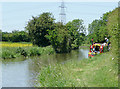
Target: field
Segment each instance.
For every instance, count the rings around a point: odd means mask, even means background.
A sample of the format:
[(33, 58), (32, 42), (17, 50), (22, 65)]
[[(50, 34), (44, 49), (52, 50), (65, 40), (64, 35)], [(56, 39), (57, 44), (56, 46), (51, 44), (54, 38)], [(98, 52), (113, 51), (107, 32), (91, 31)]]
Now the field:
[(44, 47), (40, 47), (34, 46), (30, 43), (12, 43), (8, 42), (10, 43), (6, 42), (1, 42), (0, 47), (1, 45), (1, 51), (2, 49), (1, 53), (1, 55), (2, 53), (1, 58), (6, 59), (16, 58), (19, 57), (23, 56), (24, 57), (36, 56), (40, 56), (42, 54), (49, 54), (49, 55), (53, 53), (54, 53), (54, 51), (52, 47), (50, 46)]
[(32, 43), (28, 43), (24, 42), (20, 43), (16, 43), (6, 42), (0, 42), (0, 47), (24, 47), (33, 46)]

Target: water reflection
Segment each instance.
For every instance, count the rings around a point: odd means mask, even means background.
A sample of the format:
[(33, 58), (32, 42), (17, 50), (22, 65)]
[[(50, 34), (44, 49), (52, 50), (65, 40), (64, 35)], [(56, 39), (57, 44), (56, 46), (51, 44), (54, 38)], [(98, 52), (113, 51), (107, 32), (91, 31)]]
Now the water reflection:
[(63, 63), (63, 64), (68, 61), (73, 60), (80, 60), (84, 58), (88, 58), (88, 54), (89, 50), (87, 49), (80, 49), (78, 50), (73, 50), (71, 53), (61, 54), (45, 55), (43, 56), (30, 58), (29, 60), (25, 60), (17, 62), (12, 61), (6, 62), (8, 61), (4, 61), (2, 65), (2, 78), (3, 82), (2, 80), (3, 87), (31, 87), (35, 85), (36, 78), (38, 74), (39, 73), (42, 66), (53, 65), (59, 63)]
[(27, 81), (29, 80), (28, 73), (29, 73), (28, 70), (28, 65), (27, 61), (22, 61), (20, 62), (11, 62), (6, 64), (2, 64), (2, 86), (5, 87), (5, 86), (8, 87), (16, 87), (20, 86), (18, 87), (25, 86), (25, 87), (30, 86), (26, 83), (29, 83)]

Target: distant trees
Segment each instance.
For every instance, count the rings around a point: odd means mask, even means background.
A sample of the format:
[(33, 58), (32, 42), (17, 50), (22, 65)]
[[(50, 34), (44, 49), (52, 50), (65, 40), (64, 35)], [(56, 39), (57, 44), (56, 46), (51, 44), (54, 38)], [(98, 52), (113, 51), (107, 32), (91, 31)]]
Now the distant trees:
[(24, 31), (13, 31), (12, 34), (12, 39), (11, 37), (12, 42), (30, 42), (30, 38), (28, 37), (28, 33)]
[(15, 31), (10, 32), (12, 33), (8, 32), (2, 32), (2, 41), (8, 41), (11, 42), (9, 41), (14, 42), (30, 42), (30, 39), (27, 32), (23, 31), (19, 31), (15, 30)]
[(33, 44), (44, 47), (45, 46), (51, 45), (50, 44), (50, 43), (49, 39), (48, 39), (44, 36), (48, 34), (48, 31), (46, 30), (53, 30), (54, 28), (54, 19), (51, 13), (45, 12), (47, 13), (44, 13), (37, 17), (32, 17), (32, 20), (29, 21), (26, 27), (27, 32), (28, 31), (30, 38), (31, 36), (31, 42), (32, 40)]

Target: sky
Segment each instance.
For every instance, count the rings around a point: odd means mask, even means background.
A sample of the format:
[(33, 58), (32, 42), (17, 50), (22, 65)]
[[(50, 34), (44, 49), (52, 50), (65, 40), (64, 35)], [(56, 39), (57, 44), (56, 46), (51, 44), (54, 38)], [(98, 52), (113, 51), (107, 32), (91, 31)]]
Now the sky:
[[(60, 9), (59, 7), (61, 4), (60, 0), (53, 0), (48, 2), (47, 0), (43, 1), (45, 2), (34, 0), (34, 3), (33, 0), (23, 0), (27, 2), (23, 2), (22, 1), (8, 0), (3, 0), (5, 1), (1, 1), (0, 6), (0, 11), (1, 15), (0, 16), (0, 23), (3, 25), (0, 25), (0, 30), (1, 28), (3, 32), (12, 32), (13, 30), (17, 30), (22, 31), (20, 30), (25, 30), (25, 27), (30, 19), (32, 19), (32, 16), (38, 16), (44, 12), (51, 12), (56, 20), (57, 21), (55, 22), (60, 21), (60, 15), (59, 17)], [(85, 0), (83, 3), (83, 0), (75, 0), (74, 2), (69, 0), (70, 1), (65, 1), (66, 10), (65, 8), (66, 15), (66, 23), (75, 19), (82, 19), (84, 22), (85, 27), (88, 28), (88, 24), (92, 23), (92, 21), (96, 19), (100, 19), (101, 16), (105, 13), (111, 11), (117, 7), (118, 7), (118, 1), (116, 0), (106, 0), (106, 2), (105, 2), (101, 0), (95, 0), (97, 1), (91, 0), (93, 1)]]

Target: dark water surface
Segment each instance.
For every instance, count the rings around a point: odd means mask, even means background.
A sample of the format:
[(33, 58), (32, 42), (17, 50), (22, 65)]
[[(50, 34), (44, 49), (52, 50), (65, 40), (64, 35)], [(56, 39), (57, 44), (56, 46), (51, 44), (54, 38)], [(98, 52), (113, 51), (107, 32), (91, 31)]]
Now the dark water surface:
[(46, 55), (38, 57), (28, 58), (30, 59), (14, 62), (16, 61), (3, 61), (2, 64), (2, 87), (34, 87), (35, 83), (36, 85), (35, 81), (37, 80), (36, 78), (38, 74), (40, 71), (40, 67), (42, 66), (46, 66), (50, 64), (62, 63), (63, 64), (68, 61), (73, 60), (78, 60), (78, 61), (84, 58), (88, 58), (88, 55), (89, 49), (80, 49), (78, 50), (73, 50), (71, 53), (61, 54)]

